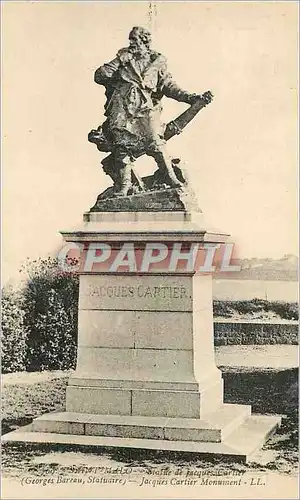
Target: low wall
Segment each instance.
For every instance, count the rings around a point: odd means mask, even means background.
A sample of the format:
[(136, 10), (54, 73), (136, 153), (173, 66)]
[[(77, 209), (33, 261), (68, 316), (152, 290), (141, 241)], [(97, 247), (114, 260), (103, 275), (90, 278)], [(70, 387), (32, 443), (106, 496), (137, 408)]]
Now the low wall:
[(258, 345), (283, 344), (298, 345), (298, 321), (293, 321), (289, 322), (279, 321), (274, 323), (259, 321), (243, 321), (223, 320), (214, 320), (214, 341), (216, 346), (227, 345)]

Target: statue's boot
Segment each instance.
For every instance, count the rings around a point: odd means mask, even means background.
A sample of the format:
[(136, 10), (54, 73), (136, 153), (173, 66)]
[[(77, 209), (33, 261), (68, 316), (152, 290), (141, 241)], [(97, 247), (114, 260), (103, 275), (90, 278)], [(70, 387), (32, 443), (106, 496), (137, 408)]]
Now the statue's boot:
[(154, 158), (155, 159), (159, 169), (167, 174), (168, 179), (167, 181), (170, 186), (176, 188), (176, 187), (180, 187), (182, 186), (182, 182), (177, 178), (173, 168), (171, 159), (169, 157), (164, 150), (162, 151), (155, 151), (157, 152), (151, 154)]
[(177, 178), (173, 169), (172, 165), (168, 165), (167, 168), (168, 175), (169, 179), (169, 183), (171, 187), (180, 187), (182, 186), (182, 182)]
[(121, 196), (126, 196), (131, 188), (132, 188), (131, 175), (131, 164), (126, 164), (120, 168), (119, 173), (120, 179), (119, 177), (118, 188), (114, 191), (114, 196), (118, 197)]
[(115, 165), (114, 158), (112, 154), (110, 154), (110, 155), (104, 158), (101, 162), (103, 169), (104, 172), (109, 176), (110, 176), (113, 181), (114, 185), (118, 182), (119, 178), (118, 179), (118, 175), (115, 169)]

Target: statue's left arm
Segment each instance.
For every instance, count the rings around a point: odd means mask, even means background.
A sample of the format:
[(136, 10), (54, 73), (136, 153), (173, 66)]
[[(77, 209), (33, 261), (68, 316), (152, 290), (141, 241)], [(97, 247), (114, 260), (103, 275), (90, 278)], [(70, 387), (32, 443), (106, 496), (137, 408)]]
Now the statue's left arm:
[(173, 79), (172, 75), (168, 70), (166, 64), (162, 64), (162, 66), (159, 72), (159, 89), (161, 94), (173, 99), (179, 102), (183, 102), (188, 104), (192, 104), (194, 102), (195, 98), (199, 96), (199, 94), (190, 93), (182, 89)]

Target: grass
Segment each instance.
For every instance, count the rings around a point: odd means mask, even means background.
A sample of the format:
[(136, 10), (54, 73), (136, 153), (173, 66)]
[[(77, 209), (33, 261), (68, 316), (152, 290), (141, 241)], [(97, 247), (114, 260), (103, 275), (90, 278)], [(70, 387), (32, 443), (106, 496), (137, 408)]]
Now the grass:
[(21, 383), (5, 385), (2, 392), (2, 433), (6, 433), (30, 422), (35, 418), (43, 413), (61, 410), (64, 410), (65, 392), (68, 378), (67, 374), (66, 376), (43, 381), (42, 383), (24, 384)]

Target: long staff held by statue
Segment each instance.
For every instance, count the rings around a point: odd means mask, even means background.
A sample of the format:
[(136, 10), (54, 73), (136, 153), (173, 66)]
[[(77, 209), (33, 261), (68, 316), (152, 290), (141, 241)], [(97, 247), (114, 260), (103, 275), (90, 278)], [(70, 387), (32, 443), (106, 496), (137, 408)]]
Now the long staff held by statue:
[[(198, 113), (202, 109), (208, 105), (213, 100), (213, 95), (210, 91), (206, 91), (201, 97), (195, 98), (195, 102), (186, 110), (173, 120), (169, 122), (166, 126), (163, 138), (167, 141), (175, 135), (180, 134), (182, 131), (188, 124)], [(96, 144), (99, 151), (104, 152), (112, 152), (113, 147), (106, 139), (103, 133), (101, 124), (97, 129), (93, 129), (88, 135), (89, 142)], [(110, 166), (112, 161), (111, 154), (102, 161), (104, 171), (110, 175), (112, 175)], [(146, 153), (145, 149), (141, 149), (135, 152), (135, 157), (136, 159)], [(142, 182), (134, 171), (133, 173), (139, 184)]]

